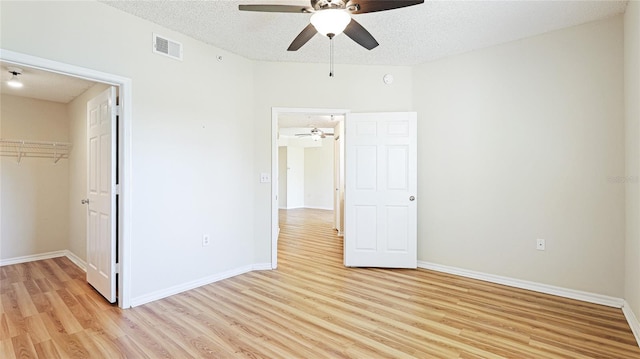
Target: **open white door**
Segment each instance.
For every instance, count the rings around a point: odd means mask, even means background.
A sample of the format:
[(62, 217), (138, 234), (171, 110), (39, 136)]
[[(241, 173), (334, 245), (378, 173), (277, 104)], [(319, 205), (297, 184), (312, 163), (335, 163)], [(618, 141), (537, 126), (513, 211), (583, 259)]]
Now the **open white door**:
[(111, 87), (87, 103), (87, 131), (88, 137), (87, 152), (88, 168), (87, 183), (88, 196), (86, 201), (88, 205), (87, 236), (87, 281), (111, 303), (116, 302), (116, 215), (114, 211), (116, 207), (116, 177), (115, 160), (116, 142), (115, 133), (116, 119), (115, 102), (116, 96), (115, 87)]
[(353, 113), (348, 115), (345, 123), (346, 143), (345, 157), (346, 162), (345, 222), (344, 258), (346, 266), (365, 267), (417, 268), (417, 262), (417, 125), (417, 113)]

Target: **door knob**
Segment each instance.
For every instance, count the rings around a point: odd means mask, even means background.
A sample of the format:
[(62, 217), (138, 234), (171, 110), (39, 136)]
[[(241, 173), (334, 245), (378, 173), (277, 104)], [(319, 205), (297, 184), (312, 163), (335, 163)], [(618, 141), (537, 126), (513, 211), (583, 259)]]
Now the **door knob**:
[(82, 199), (81, 202), (83, 204), (89, 204), (89, 200), (88, 198), (86, 199)]
[(410, 196), (409, 199), (410, 201), (414, 201), (415, 200), (415, 196)]

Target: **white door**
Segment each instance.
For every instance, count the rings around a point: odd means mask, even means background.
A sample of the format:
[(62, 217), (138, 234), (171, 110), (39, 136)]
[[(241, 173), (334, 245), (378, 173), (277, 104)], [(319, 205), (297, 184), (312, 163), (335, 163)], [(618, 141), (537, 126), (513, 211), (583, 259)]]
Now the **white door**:
[(116, 143), (115, 133), (116, 120), (115, 101), (115, 88), (111, 87), (87, 103), (87, 129), (88, 139), (87, 150), (88, 168), (87, 183), (88, 197), (87, 246), (87, 281), (111, 303), (116, 302), (116, 278), (115, 274), (116, 264), (116, 232), (115, 228), (116, 222), (115, 206), (116, 196), (116, 182), (115, 157)]
[(346, 183), (345, 202), (345, 231), (344, 254), (346, 266), (367, 267), (417, 268), (417, 145), (416, 141), (417, 119), (416, 113), (350, 113), (345, 122), (346, 168), (345, 179)]

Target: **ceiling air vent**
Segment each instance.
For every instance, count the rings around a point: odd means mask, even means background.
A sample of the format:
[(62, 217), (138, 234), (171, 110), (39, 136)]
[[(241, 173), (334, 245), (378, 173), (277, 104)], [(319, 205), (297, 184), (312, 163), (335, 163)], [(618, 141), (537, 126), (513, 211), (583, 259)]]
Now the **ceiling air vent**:
[(182, 60), (182, 44), (159, 35), (153, 33), (153, 52), (167, 56), (178, 60)]

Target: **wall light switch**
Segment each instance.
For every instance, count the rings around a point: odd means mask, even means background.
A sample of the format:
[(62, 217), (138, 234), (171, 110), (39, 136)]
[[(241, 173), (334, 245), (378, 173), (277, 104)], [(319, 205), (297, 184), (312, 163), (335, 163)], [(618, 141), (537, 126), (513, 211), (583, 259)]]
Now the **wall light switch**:
[(267, 183), (271, 182), (271, 178), (269, 173), (261, 173), (260, 176), (260, 183)]

